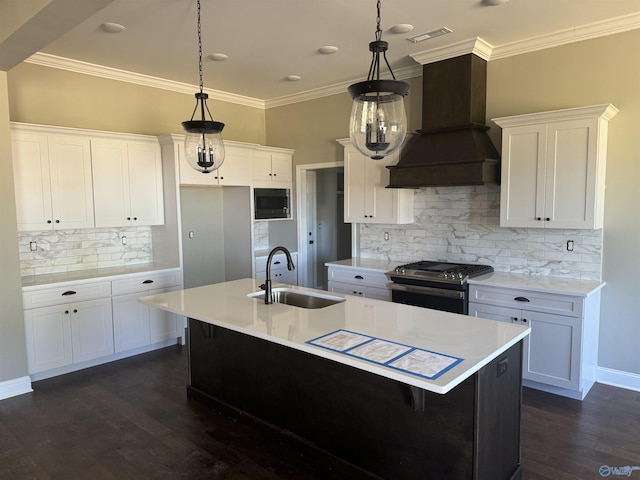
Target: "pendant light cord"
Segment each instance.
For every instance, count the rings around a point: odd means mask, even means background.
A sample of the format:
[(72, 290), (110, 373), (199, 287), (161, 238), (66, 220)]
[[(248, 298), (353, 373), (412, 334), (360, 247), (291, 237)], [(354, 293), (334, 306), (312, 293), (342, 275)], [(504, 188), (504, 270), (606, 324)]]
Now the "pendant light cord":
[(199, 60), (199, 81), (200, 93), (203, 93), (203, 75), (202, 52), (202, 45), (201, 22), (201, 7), (200, 0), (197, 0), (197, 30), (198, 38)]

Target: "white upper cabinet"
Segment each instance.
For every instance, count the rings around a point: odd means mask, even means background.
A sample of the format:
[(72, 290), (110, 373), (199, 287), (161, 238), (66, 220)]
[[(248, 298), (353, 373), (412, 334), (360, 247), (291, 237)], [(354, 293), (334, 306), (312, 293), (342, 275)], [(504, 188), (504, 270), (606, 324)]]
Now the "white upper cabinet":
[(389, 171), (386, 166), (398, 164), (398, 153), (391, 155), (381, 160), (373, 160), (357, 151), (348, 139), (339, 141), (344, 147), (345, 194), (344, 207), (344, 223), (361, 223), (400, 224), (413, 223), (413, 203), (414, 191), (410, 189), (389, 189), (385, 187), (389, 184)]
[(145, 141), (106, 139), (95, 139), (91, 141), (93, 172), (95, 216), (96, 227), (113, 227), (134, 225), (157, 225), (164, 224), (164, 213), (161, 150), (157, 141)]
[(12, 130), (12, 142), (18, 231), (36, 231), (56, 229), (74, 229), (95, 227), (93, 213), (90, 144), (89, 139), (71, 135), (49, 133), (43, 130), (14, 126)]
[(603, 220), (608, 121), (618, 112), (614, 105), (602, 105), (492, 119), (495, 123), (502, 127), (502, 172), (500, 225), (506, 227), (533, 227), (587, 229), (602, 228)]
[(293, 151), (284, 149), (279, 149), (267, 147), (260, 147), (254, 151), (253, 164), (253, 186), (264, 188), (292, 188), (292, 181), (293, 177), (292, 168), (292, 159)]
[(225, 158), (223, 164), (219, 169), (207, 174), (199, 172), (192, 168), (187, 162), (184, 156), (182, 142), (179, 146), (180, 158), (179, 164), (180, 174), (180, 184), (185, 185), (209, 185), (250, 186), (252, 179), (252, 166), (253, 152), (255, 145), (248, 144), (244, 145), (238, 142), (224, 141), (225, 149)]

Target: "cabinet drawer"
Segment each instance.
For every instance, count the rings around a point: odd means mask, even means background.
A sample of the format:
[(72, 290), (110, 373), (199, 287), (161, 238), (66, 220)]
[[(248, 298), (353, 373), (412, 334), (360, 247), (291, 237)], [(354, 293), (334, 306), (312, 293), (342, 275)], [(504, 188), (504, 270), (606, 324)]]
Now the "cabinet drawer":
[[(261, 278), (266, 274), (266, 269), (268, 256), (261, 256), (255, 258), (255, 268), (257, 278)], [(272, 259), (272, 265), (271, 270), (273, 271), (279, 267), (287, 268), (287, 262), (286, 255), (282, 253), (274, 255)], [(291, 256), (295, 267), (297, 268), (297, 252), (291, 252)]]
[(389, 282), (384, 272), (379, 272), (368, 270), (364, 270), (353, 268), (338, 268), (328, 267), (328, 280), (331, 281), (343, 283), (347, 283), (354, 286), (369, 286), (386, 289)]
[(26, 309), (60, 304), (108, 297), (111, 295), (111, 281), (100, 282), (68, 284), (66, 286), (52, 287), (23, 291), (23, 308)]
[(359, 285), (356, 285), (352, 283), (344, 283), (329, 281), (328, 284), (328, 290), (331, 292), (340, 293), (387, 301), (391, 301), (389, 289), (383, 288)]
[(581, 297), (523, 290), (489, 286), (471, 285), (470, 288), (469, 301), (479, 303), (512, 308), (577, 317), (582, 317), (583, 305), (583, 298)]
[(180, 275), (178, 271), (173, 273), (154, 273), (146, 275), (141, 275), (119, 280), (114, 280), (112, 283), (112, 291), (113, 295), (128, 294), (128, 293), (145, 292), (151, 289), (161, 288), (178, 285), (180, 284)]

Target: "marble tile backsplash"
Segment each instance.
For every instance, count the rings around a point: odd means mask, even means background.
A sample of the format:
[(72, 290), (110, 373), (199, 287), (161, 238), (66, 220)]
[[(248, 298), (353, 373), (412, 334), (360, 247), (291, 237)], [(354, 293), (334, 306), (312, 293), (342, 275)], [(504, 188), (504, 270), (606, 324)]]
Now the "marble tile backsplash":
[[(414, 223), (405, 225), (385, 225), (361, 224), (359, 228), (361, 257), (382, 259), (404, 263), (419, 260), (430, 260), (467, 263), (483, 263), (492, 265), (496, 271), (534, 275), (542, 275), (601, 281), (602, 230), (571, 230), (540, 228), (505, 228), (499, 226), (500, 187), (496, 185), (461, 187), (429, 187), (416, 190), (414, 201)], [(574, 241), (573, 251), (567, 251), (567, 240)], [(384, 232), (389, 232), (390, 240), (384, 241)]]
[[(33, 232), (19, 232), (19, 244), (21, 275), (25, 276), (120, 266), (152, 262), (152, 238), (151, 227), (124, 227), (122, 228), (105, 228)], [(31, 250), (32, 244), (35, 251)]]
[(254, 221), (254, 251), (267, 250), (269, 249), (269, 221)]

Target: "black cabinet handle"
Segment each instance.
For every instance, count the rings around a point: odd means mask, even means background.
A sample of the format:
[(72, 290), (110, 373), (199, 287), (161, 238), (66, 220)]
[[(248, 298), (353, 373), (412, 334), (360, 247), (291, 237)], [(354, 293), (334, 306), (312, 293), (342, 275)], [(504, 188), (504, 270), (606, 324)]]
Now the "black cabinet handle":
[(530, 302), (530, 300), (529, 299), (525, 297), (519, 296), (514, 298), (514, 301), (523, 302)]
[(364, 276), (358, 275), (357, 275), (353, 277), (356, 279), (361, 280), (365, 279), (362, 277)]
[(277, 265), (281, 263), (280, 261), (276, 261), (275, 260), (274, 265)]
[(48, 221), (45, 223), (50, 224), (53, 222), (51, 220), (46, 220)]
[(524, 324), (528, 323), (528, 320), (525, 318), (523, 318), (522, 321), (522, 323), (526, 323)]
[(65, 314), (69, 314), (69, 310), (65, 310), (64, 314), (65, 312)]
[(68, 296), (73, 295), (77, 293), (76, 291), (68, 290), (70, 291), (66, 291), (62, 293), (62, 296)]
[(149, 279), (144, 281), (143, 280), (142, 284), (150, 284), (154, 283), (154, 281)]
[(75, 309), (74, 308), (73, 313), (77, 313), (78, 311), (79, 310)]
[(60, 220), (55, 220), (55, 223), (58, 224), (60, 223)]

